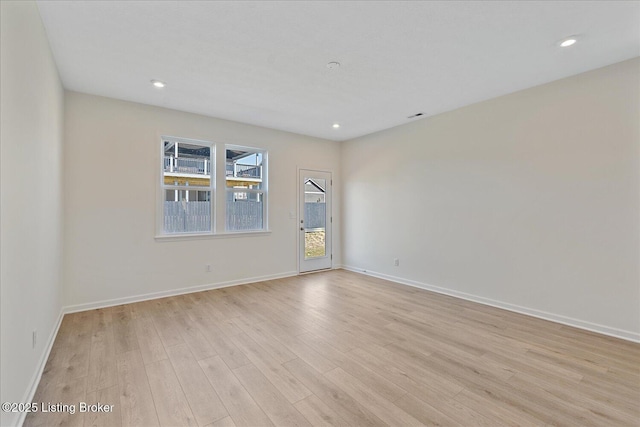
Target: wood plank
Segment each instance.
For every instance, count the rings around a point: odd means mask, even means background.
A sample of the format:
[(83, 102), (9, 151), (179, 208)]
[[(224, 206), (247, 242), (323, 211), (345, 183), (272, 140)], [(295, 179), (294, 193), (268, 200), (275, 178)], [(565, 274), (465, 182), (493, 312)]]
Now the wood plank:
[(110, 306), (106, 308), (102, 308), (94, 310), (94, 331), (103, 329), (111, 325), (113, 321), (113, 311)]
[(151, 301), (140, 301), (142, 302), (137, 302), (129, 304), (130, 311), (132, 319), (139, 319), (139, 318), (151, 316), (153, 313), (151, 309)]
[(333, 369), (337, 366), (317, 351), (293, 337), (282, 335), (276, 338), (280, 344), (284, 346), (291, 351), (294, 355), (303, 360), (317, 370), (322, 373), (326, 372)]
[(387, 400), (381, 397), (372, 390), (352, 376), (340, 368), (337, 368), (324, 375), (348, 394), (379, 418), (390, 425), (397, 424), (405, 426), (422, 426), (422, 423), (410, 415)]
[(236, 425), (233, 420), (230, 416), (228, 416), (211, 424), (209, 424), (205, 427), (236, 427)]
[[(278, 363), (283, 363), (295, 359), (297, 356), (290, 351), (273, 337), (270, 332), (261, 325), (253, 325), (238, 321), (235, 322), (242, 331), (262, 348), (262, 350)], [(240, 317), (236, 317), (234, 320), (243, 319)], [(241, 334), (236, 334), (232, 336), (237, 336)]]
[(84, 419), (84, 427), (117, 427), (122, 425), (120, 408), (118, 384), (110, 387), (88, 393), (86, 397), (86, 403), (90, 405), (96, 405), (98, 404), (110, 406), (110, 412), (86, 412)]
[(70, 378), (59, 383), (55, 387), (51, 389), (51, 394), (47, 396), (42, 396), (46, 399), (37, 402), (39, 405), (39, 411), (34, 413), (29, 413), (25, 419), (24, 426), (49, 426), (53, 425), (68, 426), (83, 426), (85, 414), (79, 411), (78, 403), (82, 401), (86, 401), (86, 377), (79, 378)]
[(332, 382), (327, 379), (321, 374), (299, 359), (296, 359), (285, 364), (285, 368), (290, 372), (302, 383), (308, 388), (329, 407), (348, 423), (351, 425), (386, 425), (383, 421), (360, 404)]
[(117, 356), (117, 361), (119, 384), (122, 424), (126, 426), (160, 426), (146, 373), (144, 367), (144, 362), (139, 350), (135, 350), (128, 352), (122, 353)]
[(131, 319), (127, 319), (125, 315), (113, 321), (112, 325), (113, 331), (115, 352), (118, 354), (139, 349), (139, 345), (134, 323)]
[(235, 424), (242, 426), (269, 426), (273, 425), (268, 417), (241, 384), (224, 362), (220, 356), (216, 356), (202, 360), (198, 362), (232, 418)]
[(217, 354), (216, 350), (201, 331), (196, 323), (191, 320), (188, 316), (180, 315), (174, 317), (177, 328), (184, 341), (188, 346), (196, 359), (199, 360), (211, 357)]
[(228, 413), (218, 396), (204, 374), (202, 369), (186, 344), (182, 344), (167, 348), (167, 352), (183, 390), (199, 426), (209, 424), (228, 416)]
[(333, 348), (329, 343), (309, 334), (304, 334), (295, 338), (306, 343), (311, 347), (322, 353), (324, 357), (364, 383), (383, 397), (391, 401), (395, 401), (407, 393), (407, 391), (381, 375), (376, 371), (369, 368), (360, 363), (359, 358), (349, 353), (345, 354)]
[(263, 410), (275, 425), (280, 426), (311, 426), (306, 420), (284, 396), (273, 385), (256, 367), (251, 364), (233, 370), (233, 372), (256, 402), (260, 405)]
[(129, 303), (124, 305), (119, 305), (110, 307), (112, 315), (112, 322), (119, 321), (124, 321), (132, 319), (131, 308)]
[(503, 424), (502, 420), (491, 420), (470, 409), (444, 398), (436, 401), (432, 398), (429, 403), (416, 397), (411, 394), (407, 394), (394, 402), (397, 406), (426, 425), (434, 425), (438, 426), (442, 425), (453, 426), (457, 425), (482, 426), (491, 427)]
[[(351, 354), (359, 359), (361, 364), (385, 378), (408, 392), (418, 396), (439, 396), (444, 394), (451, 396), (456, 394), (445, 393), (436, 386), (430, 383), (427, 377), (418, 378), (413, 375), (412, 368), (405, 368), (397, 366), (397, 363), (390, 363), (371, 354), (359, 349), (355, 349)], [(462, 390), (461, 386), (458, 390)]]
[(196, 426), (198, 425), (189, 405), (188, 401), (176, 376), (170, 361), (166, 360), (159, 361), (147, 364), (145, 366), (159, 421), (161, 426)]
[(452, 399), (492, 420), (498, 425), (506, 424), (511, 425), (533, 426), (546, 425), (543, 421), (507, 403), (502, 403), (496, 404), (489, 392), (483, 394), (474, 393), (463, 389), (462, 391)]
[(230, 338), (245, 354), (249, 359), (278, 389), (292, 404), (310, 395), (312, 393), (286, 369), (275, 360), (271, 358), (267, 352), (248, 336), (244, 334), (241, 334)]
[(152, 319), (157, 332), (165, 348), (184, 343), (184, 339), (183, 339), (175, 319), (173, 316), (162, 315), (160, 316), (153, 316)]
[(156, 330), (151, 316), (142, 316), (133, 320), (141, 354), (145, 364), (151, 363), (162, 360), (166, 360), (167, 356), (160, 338)]
[(315, 395), (312, 395), (294, 404), (297, 410), (314, 426), (337, 427), (349, 427), (349, 424), (345, 421), (333, 410)]
[(169, 317), (184, 314), (181, 307), (178, 303), (176, 297), (166, 297), (168, 298), (163, 298), (155, 300), (158, 307), (158, 309), (162, 316), (167, 316)]
[(116, 355), (112, 327), (110, 323), (108, 326), (99, 327), (93, 334), (91, 340), (91, 344), (87, 385), (87, 391), (89, 392), (117, 385), (117, 376)]
[(64, 378), (68, 380), (87, 376), (89, 369), (89, 362), (92, 334), (92, 330), (95, 318), (94, 310), (89, 312), (73, 313), (64, 317), (69, 316), (70, 322), (66, 325), (67, 335), (66, 342), (62, 355), (61, 366), (64, 372)]
[(631, 425), (635, 422), (640, 422), (640, 418), (627, 414), (620, 410), (612, 407), (587, 396), (583, 393), (569, 393), (567, 389), (563, 389), (532, 376), (519, 373), (509, 379), (508, 383), (518, 389), (525, 389), (536, 390), (536, 394), (542, 395), (555, 402), (558, 408), (581, 424), (582, 425)]
[(250, 362), (243, 352), (238, 349), (217, 327), (216, 322), (207, 316), (199, 317), (191, 318), (191, 319), (208, 341), (217, 354), (222, 358), (229, 368), (233, 369), (250, 363)]

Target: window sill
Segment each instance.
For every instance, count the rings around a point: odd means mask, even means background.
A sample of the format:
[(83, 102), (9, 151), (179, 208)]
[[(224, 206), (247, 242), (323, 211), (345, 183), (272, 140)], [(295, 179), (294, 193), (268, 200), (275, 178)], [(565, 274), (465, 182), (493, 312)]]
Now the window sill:
[(155, 240), (159, 242), (177, 241), (194, 240), (209, 239), (232, 238), (242, 237), (263, 236), (270, 235), (272, 230), (259, 230), (257, 231), (245, 231), (214, 233), (192, 233), (159, 235), (155, 236)]

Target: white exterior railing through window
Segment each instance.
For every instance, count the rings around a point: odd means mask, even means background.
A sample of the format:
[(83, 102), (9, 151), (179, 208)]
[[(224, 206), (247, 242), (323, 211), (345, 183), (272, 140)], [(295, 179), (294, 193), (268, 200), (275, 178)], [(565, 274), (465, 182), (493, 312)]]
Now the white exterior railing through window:
[(183, 173), (205, 175), (209, 175), (211, 169), (208, 159), (198, 159), (183, 157), (164, 156), (164, 171), (171, 173)]

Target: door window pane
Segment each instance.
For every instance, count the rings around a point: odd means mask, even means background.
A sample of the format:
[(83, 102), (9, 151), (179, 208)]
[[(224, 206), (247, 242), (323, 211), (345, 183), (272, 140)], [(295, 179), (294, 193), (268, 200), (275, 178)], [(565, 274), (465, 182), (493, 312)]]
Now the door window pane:
[(317, 179), (305, 178), (304, 189), (305, 202), (303, 223), (305, 236), (304, 242), (305, 246), (305, 259), (320, 257), (326, 256), (326, 244), (325, 240), (326, 224), (326, 203), (325, 198), (326, 184), (326, 180), (322, 179)]

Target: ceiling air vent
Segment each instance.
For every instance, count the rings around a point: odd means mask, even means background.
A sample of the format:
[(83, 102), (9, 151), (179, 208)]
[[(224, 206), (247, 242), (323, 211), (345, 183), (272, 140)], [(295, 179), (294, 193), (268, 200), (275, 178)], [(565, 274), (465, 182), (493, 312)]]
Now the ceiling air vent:
[(423, 113), (419, 113), (406, 117), (409, 119), (415, 118), (418, 117), (423, 116)]

